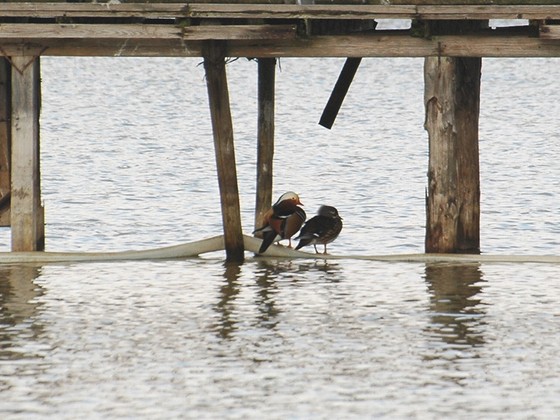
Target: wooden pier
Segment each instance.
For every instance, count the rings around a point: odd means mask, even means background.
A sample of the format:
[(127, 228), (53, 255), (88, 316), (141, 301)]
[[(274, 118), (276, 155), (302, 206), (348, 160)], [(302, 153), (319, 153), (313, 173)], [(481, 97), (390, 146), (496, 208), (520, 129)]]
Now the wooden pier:
[[(480, 188), (478, 146), (478, 125), (481, 65), (483, 57), (560, 57), (560, 3), (550, 0), (395, 0), (391, 1), (333, 0), (298, 1), (294, 0), (160, 2), (138, 1), (0, 2), (0, 225), (12, 227), (12, 251), (39, 251), (44, 249), (44, 212), (41, 199), (40, 172), (40, 56), (183, 57), (203, 57), (206, 73), (222, 209), (227, 260), (243, 260), (244, 250), (225, 60), (229, 57), (257, 57), (259, 74), (257, 160), (255, 223), (271, 203), (274, 143), (274, 88), (276, 59), (284, 57), (346, 57), (346, 61), (320, 124), (330, 128), (362, 57), (425, 57), (425, 125), (429, 139), (429, 160), (426, 202), (426, 252), (479, 252)], [(410, 29), (378, 30), (377, 24), (386, 19), (410, 20)], [(498, 19), (512, 20), (511, 25), (497, 28), (488, 23)]]

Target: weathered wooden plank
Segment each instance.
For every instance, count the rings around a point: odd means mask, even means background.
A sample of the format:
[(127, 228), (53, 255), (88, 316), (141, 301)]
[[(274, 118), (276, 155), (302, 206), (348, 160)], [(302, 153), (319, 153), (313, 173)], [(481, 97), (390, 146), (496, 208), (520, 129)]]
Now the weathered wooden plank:
[(126, 18), (169, 19), (189, 17), (203, 19), (359, 19), (409, 19), (418, 18), (438, 20), (477, 19), (558, 19), (560, 15), (560, 5), (550, 2), (546, 4), (510, 4), (504, 5), (490, 4), (453, 4), (443, 1), (441, 5), (423, 2), (415, 4), (411, 1), (407, 4), (353, 4), (330, 2), (330, 4), (301, 5), (289, 4), (238, 4), (224, 3), (218, 4), (196, 3), (105, 3), (0, 3), (0, 17), (53, 18)]
[(276, 59), (272, 58), (258, 59), (258, 122), (257, 145), (257, 171), (255, 219), (255, 229), (260, 228), (263, 223), (263, 215), (270, 207), (272, 203), (273, 173), (273, 167), (275, 124), (275, 83)]
[(281, 40), (296, 39), (297, 29), (296, 25), (205, 25), (203, 26), (187, 26), (183, 28), (183, 37), (188, 40)]
[(334, 5), (279, 5), (275, 6), (265, 5), (213, 4), (189, 4), (187, 15), (194, 18), (281, 19), (413, 19), (418, 18), (434, 20), (447, 20), (470, 19), (476, 20), (497, 19), (557, 19), (560, 15), (560, 5), (543, 5), (535, 6), (513, 5), (502, 6), (474, 5)]
[[(429, 39), (410, 36), (407, 31), (377, 31), (373, 33), (330, 36), (315, 36), (303, 39), (277, 41), (273, 40), (261, 40), (226, 42), (226, 53), (228, 57), (259, 57), (263, 58), (304, 57), (410, 57), (447, 56), (504, 57), (560, 57), (560, 43), (532, 35), (530, 29), (521, 27), (514, 35), (499, 31), (489, 31), (467, 35), (446, 35), (434, 36)], [(89, 39), (55, 38), (39, 40), (35, 39), (33, 43), (41, 46), (45, 50), (40, 55), (51, 56), (91, 56), (164, 57), (202, 57), (202, 41), (184, 40), (180, 35), (173, 39)], [(19, 51), (21, 40), (6, 38), (0, 32), (0, 56), (11, 56), (13, 51)]]
[[(406, 4), (412, 5), (427, 4), (481, 4), (485, 5), (500, 4), (506, 5), (513, 4), (529, 4), (533, 5), (548, 4), (555, 4), (558, 0), (391, 0), (391, 4), (399, 5)], [(190, 0), (182, 3), (195, 4), (211, 4), (215, 3), (238, 4), (296, 4), (299, 0), (198, 0)], [(386, 4), (388, 0), (313, 0), (313, 4), (361, 4), (363, 5)], [(27, 3), (32, 3), (43, 4), (47, 3), (60, 4), (70, 4), (78, 2), (84, 2), (104, 4), (115, 4), (115, 1), (109, 0), (34, 0)], [(181, 3), (181, 0), (118, 0), (122, 4), (168, 4)], [(22, 0), (3, 0), (7, 3), (18, 3)]]
[(12, 67), (12, 180), (11, 213), (12, 239), (12, 251), (36, 251), (44, 249), (44, 216), (41, 201), (40, 179), (39, 126), (40, 98), (40, 73), (38, 57), (21, 55), (11, 57)]
[(11, 177), (11, 167), (10, 163), (11, 157), (11, 65), (7, 58), (0, 58), (0, 226), (10, 226)]
[(540, 31), (539, 35), (541, 39), (546, 40), (560, 40), (560, 25), (541, 25), (540, 27)]
[(43, 3), (31, 2), (11, 3), (0, 3), (0, 17), (54, 18), (123, 18), (170, 19), (177, 17), (185, 16), (186, 4), (164, 4), (158, 3), (154, 4), (144, 3)]
[(435, 36), (429, 39), (412, 37), (406, 34), (399, 35), (395, 34), (369, 34), (367, 35), (350, 35), (314, 37), (304, 41), (298, 40), (292, 42), (274, 45), (244, 45), (240, 44), (228, 46), (228, 56), (251, 57), (426, 57), (430, 56), (481, 57), (560, 57), (560, 44), (548, 42), (536, 37), (525, 36), (463, 35)]
[(144, 39), (176, 39), (181, 36), (181, 29), (177, 27), (160, 25), (108, 24), (0, 24), (0, 38), (6, 40), (35, 40), (62, 39), (66, 38), (77, 39), (121, 39), (125, 40)]
[(227, 261), (244, 261), (244, 249), (236, 168), (236, 164), (234, 147), (233, 130), (225, 65), (225, 49), (223, 43), (219, 41), (211, 41), (205, 44), (203, 55), (212, 124), (222, 212), (226, 257)]
[(250, 5), (228, 4), (188, 4), (187, 15), (193, 18), (202, 18), (221, 19), (225, 18), (236, 19), (367, 19), (400, 18), (411, 18), (417, 13), (416, 6), (360, 5)]
[(515, 5), (490, 6), (472, 5), (421, 5), (416, 7), (417, 9), (416, 18), (427, 20), (478, 20), (501, 19), (526, 19), (533, 20), (556, 19), (560, 16), (560, 5), (547, 5), (537, 6)]
[(107, 24), (43, 24), (39, 25), (33, 24), (0, 24), (0, 39), (25, 41), (30, 40), (42, 42), (51, 39), (109, 39), (136, 40), (145, 39), (172, 40), (182, 37), (188, 40), (252, 40), (267, 39), (271, 40), (292, 39), (296, 38), (296, 25), (246, 25), (188, 26), (183, 28), (161, 25)]

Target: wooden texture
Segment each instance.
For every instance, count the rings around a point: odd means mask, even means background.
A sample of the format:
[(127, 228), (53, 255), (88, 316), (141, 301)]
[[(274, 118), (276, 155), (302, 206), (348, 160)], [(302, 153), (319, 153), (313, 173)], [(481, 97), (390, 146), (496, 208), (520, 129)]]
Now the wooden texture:
[(38, 57), (30, 56), (12, 56), (12, 66), (12, 194), (11, 203), (12, 251), (39, 251), (44, 249), (44, 216), (41, 202), (40, 179), (39, 127), (40, 105), (40, 62)]
[(186, 15), (193, 18), (223, 18), (284, 19), (407, 19), (446, 20), (469, 19), (477, 20), (498, 19), (549, 19), (560, 14), (560, 5), (464, 5), (451, 5), (447, 2), (442, 5), (427, 4), (423, 5), (406, 4), (358, 5), (339, 4), (315, 5), (259, 5), (221, 4), (189, 4)]
[(183, 38), (187, 40), (259, 40), (296, 39), (296, 25), (226, 25), (204, 26), (189, 26), (181, 28), (170, 25), (122, 24), (17, 24), (0, 24), (0, 39), (7, 41), (27, 41), (42, 42), (54, 39), (92, 39), (101, 40), (105, 39), (126, 40), (177, 40)]
[(556, 40), (556, 41), (560, 40), (560, 25), (542, 25), (540, 28), (540, 37), (545, 40)]
[(429, 160), (426, 211), (427, 217), (425, 251), (441, 253), (466, 252), (475, 252), (479, 250), (479, 233), (480, 199), (478, 150), (478, 126), (480, 90), (481, 58), (428, 57), (425, 61), (425, 95), (426, 117), (425, 126), (429, 136)]
[(560, 5), (554, 1), (535, 3), (529, 1), (521, 2), (510, 1), (501, 5), (499, 1), (485, 3), (479, 2), (458, 1), (455, 5), (450, 1), (443, 1), (438, 5), (436, 1), (400, 2), (393, 1), (389, 5), (382, 1), (365, 4), (360, 0), (359, 4), (351, 4), (347, 1), (334, 2), (330, 1), (326, 4), (303, 5), (289, 4), (243, 4), (228, 2), (199, 3), (195, 2), (159, 3), (124, 3), (118, 4), (96, 3), (52, 3), (20, 2), (0, 3), (0, 17), (15, 18), (13, 17), (52, 19), (88, 18), (92, 19), (123, 18), (170, 20), (177, 18), (214, 19), (371, 19), (422, 19), (429, 20), (452, 19), (472, 19), (476, 20), (497, 19), (528, 19), (537, 20), (558, 18), (560, 11)]
[(187, 40), (287, 40), (296, 38), (296, 25), (215, 25), (213, 26), (206, 25), (202, 26), (187, 26), (183, 28), (183, 38)]
[(456, 57), (468, 56), (475, 57), (560, 57), (560, 43), (546, 41), (521, 32), (488, 31), (482, 31), (478, 34), (464, 35), (442, 35), (434, 36), (429, 39), (412, 37), (404, 33), (388, 33), (315, 37), (304, 41), (299, 40), (270, 46), (263, 44), (257, 46), (240, 44), (228, 46), (228, 55), (245, 57), (407, 57), (451, 56)]
[(258, 59), (258, 122), (257, 145), (257, 168), (255, 222), (255, 229), (262, 226), (264, 213), (271, 207), (272, 201), (273, 175), (274, 139), (275, 131), (275, 82), (276, 60), (273, 58)]
[[(174, 0), (119, 0), (119, 4), (111, 0), (35, 0), (28, 3), (37, 4), (71, 4), (75, 3), (98, 4), (108, 7), (120, 4), (135, 5), (145, 5), (149, 6), (153, 5), (178, 4), (186, 5), (197, 4), (212, 4), (216, 3), (227, 4), (250, 4), (283, 5), (296, 4), (299, 0), (192, 0), (188, 1)], [(411, 5), (436, 4), (447, 5), (451, 4), (464, 5), (510, 5), (515, 4), (536, 5), (557, 4), (557, 0), (390, 0), (390, 4), (399, 5), (407, 4)], [(389, 0), (314, 0), (314, 4), (318, 5), (322, 4), (345, 5), (353, 4), (356, 5), (372, 5), (387, 4)], [(21, 0), (3, 0), (4, 3), (21, 3)]]
[(180, 38), (182, 33), (180, 28), (172, 26), (156, 25), (112, 24), (12, 24), (0, 24), (0, 39), (8, 41), (12, 40), (31, 41), (38, 41), (54, 39), (98, 39), (96, 40), (111, 39), (135, 40), (150, 39), (170, 40)]
[[(231, 41), (226, 43), (226, 56), (231, 57), (250, 57), (273, 58), (296, 57), (411, 57), (445, 56), (502, 57), (560, 57), (560, 43), (535, 36), (530, 28), (522, 27), (513, 29), (499, 30), (482, 30), (471, 34), (459, 35), (440, 35), (427, 38), (413, 37), (406, 31), (376, 31), (372, 33), (331, 36), (317, 36), (292, 40), (283, 40)], [(171, 39), (144, 38), (140, 39), (91, 38), (43, 39), (26, 39), (42, 47), (41, 55), (50, 56), (114, 56), (147, 57), (202, 57), (202, 41), (191, 41), (183, 39), (180, 34)], [(21, 44), (26, 38), (15, 39), (7, 38), (0, 32), (0, 56), (11, 55), (21, 49)]]
[(6, 58), (0, 58), (0, 226), (10, 226), (11, 177), (11, 167), (10, 163), (11, 157), (11, 66), (9, 62)]
[(221, 201), (226, 257), (227, 261), (244, 261), (244, 247), (241, 220), (234, 147), (233, 130), (225, 65), (225, 52), (223, 43), (216, 41), (210, 41), (204, 47), (204, 63), (213, 131), (216, 160)]

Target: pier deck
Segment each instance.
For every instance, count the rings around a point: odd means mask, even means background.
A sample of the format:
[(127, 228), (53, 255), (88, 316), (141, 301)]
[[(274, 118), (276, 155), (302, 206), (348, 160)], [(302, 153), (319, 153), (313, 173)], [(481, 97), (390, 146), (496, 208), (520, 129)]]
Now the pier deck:
[[(0, 55), (10, 55), (24, 45), (39, 51), (41, 55), (62, 56), (172, 56), (202, 57), (202, 42), (209, 40), (227, 40), (227, 56), (268, 57), (380, 57), (392, 56), (415, 57), (435, 56), (526, 57), (560, 56), (560, 4), (485, 5), (481, 4), (446, 5), (422, 4), (366, 5), (339, 1), (324, 5), (262, 4), (230, 2), (216, 3), (198, 2), (176, 3), (48, 3), (42, 2), (0, 3)], [(516, 26), (474, 29), (460, 34), (434, 34), (418, 23), (433, 21), (483, 21), (511, 19)], [(375, 30), (371, 23), (388, 19), (404, 19), (416, 22), (410, 30)]]

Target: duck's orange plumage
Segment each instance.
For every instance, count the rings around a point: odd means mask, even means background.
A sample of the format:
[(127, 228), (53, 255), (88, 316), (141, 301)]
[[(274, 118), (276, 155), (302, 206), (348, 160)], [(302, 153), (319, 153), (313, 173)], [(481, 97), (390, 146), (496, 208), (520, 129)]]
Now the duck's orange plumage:
[(267, 211), (263, 217), (263, 225), (253, 233), (261, 232), (263, 236), (263, 241), (258, 253), (264, 253), (273, 242), (285, 239), (289, 240), (289, 246), (291, 246), (291, 237), (297, 233), (303, 224), (306, 218), (305, 210), (298, 206), (303, 206), (297, 194), (293, 192), (287, 192), (281, 196), (275, 204)]

